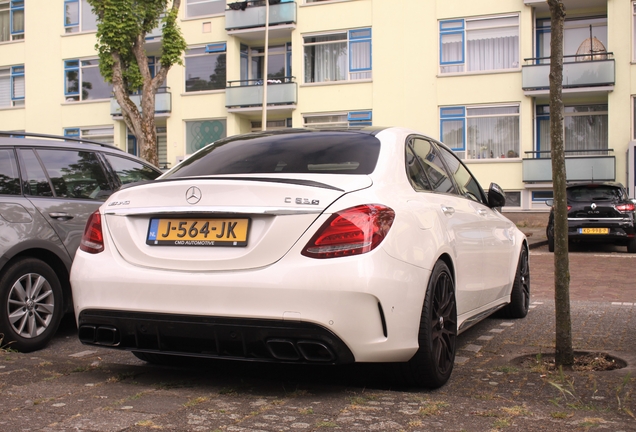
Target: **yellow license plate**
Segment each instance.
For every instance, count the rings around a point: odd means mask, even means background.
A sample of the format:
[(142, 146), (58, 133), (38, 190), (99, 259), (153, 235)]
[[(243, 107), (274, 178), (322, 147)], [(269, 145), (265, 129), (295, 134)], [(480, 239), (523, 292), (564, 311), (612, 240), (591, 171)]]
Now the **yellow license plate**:
[(200, 219), (178, 218), (173, 219), (163, 218), (154, 218), (150, 221), (146, 244), (151, 245), (194, 246), (224, 246), (239, 247), (247, 245), (249, 224), (250, 220), (246, 218), (220, 218)]
[(582, 234), (609, 234), (609, 228), (580, 228), (579, 231)]

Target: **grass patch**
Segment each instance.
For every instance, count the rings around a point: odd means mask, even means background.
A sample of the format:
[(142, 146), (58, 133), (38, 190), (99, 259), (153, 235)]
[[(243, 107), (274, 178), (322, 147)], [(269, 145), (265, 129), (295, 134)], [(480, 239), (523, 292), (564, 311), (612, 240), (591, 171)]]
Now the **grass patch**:
[(424, 407), (420, 408), (419, 414), (423, 416), (433, 416), (441, 414), (441, 409), (446, 407), (450, 404), (442, 401), (432, 401), (427, 403)]
[(197, 397), (187, 401), (184, 405), (186, 407), (192, 407), (198, 405), (207, 401), (209, 399), (206, 397)]
[(327, 421), (321, 421), (316, 424), (316, 427), (321, 428), (333, 428), (337, 427), (337, 424), (335, 422)]

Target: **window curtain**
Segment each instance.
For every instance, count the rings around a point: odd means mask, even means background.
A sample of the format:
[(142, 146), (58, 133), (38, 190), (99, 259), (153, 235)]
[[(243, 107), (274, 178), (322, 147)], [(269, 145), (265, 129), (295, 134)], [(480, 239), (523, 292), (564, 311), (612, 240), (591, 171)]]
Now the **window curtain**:
[[(590, 115), (564, 116), (565, 141), (564, 146), (568, 156), (579, 155), (594, 155), (590, 150), (604, 150), (600, 154), (604, 154), (609, 147), (608, 136), (608, 114), (592, 114)], [(547, 151), (551, 150), (550, 139), (550, 122), (549, 118), (542, 119), (537, 120), (539, 132), (539, 150), (543, 151)], [(550, 153), (541, 153), (541, 158), (551, 158)]]
[(8, 10), (0, 12), (0, 42), (5, 41), (10, 41), (10, 15)]
[[(450, 34), (443, 34), (440, 36), (441, 40), (441, 62), (463, 62), (463, 37), (461, 33), (454, 33)], [(463, 72), (463, 64), (459, 64), (455, 65), (441, 65), (441, 73)]]
[(351, 79), (371, 79), (371, 71), (365, 71), (357, 72), (357, 70), (364, 69), (369, 69), (372, 67), (371, 62), (371, 41), (363, 41), (359, 42), (350, 42), (350, 57)]
[(518, 28), (500, 28), (498, 29), (484, 29), (467, 32), (467, 45), (466, 60), (468, 67), (468, 71), (474, 71), (495, 70), (515, 68), (519, 67), (519, 47)]
[(467, 123), (467, 157), (473, 159), (500, 158), (519, 157), (519, 116), (504, 117), (488, 117), (468, 118)]
[(343, 81), (347, 79), (346, 75), (347, 71), (347, 42), (338, 42), (329, 44), (317, 45), (306, 47), (305, 57), (306, 65), (305, 64), (306, 77), (305, 82)]

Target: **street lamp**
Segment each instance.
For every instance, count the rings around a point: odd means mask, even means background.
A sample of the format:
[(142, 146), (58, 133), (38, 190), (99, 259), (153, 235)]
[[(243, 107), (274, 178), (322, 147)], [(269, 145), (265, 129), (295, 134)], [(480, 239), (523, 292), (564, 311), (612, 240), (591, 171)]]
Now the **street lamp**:
[(265, 36), (264, 59), (263, 96), (262, 109), (262, 131), (266, 131), (267, 113), (267, 83), (268, 61), (268, 51), (269, 29), (269, 0), (265, 0), (266, 11), (265, 16)]

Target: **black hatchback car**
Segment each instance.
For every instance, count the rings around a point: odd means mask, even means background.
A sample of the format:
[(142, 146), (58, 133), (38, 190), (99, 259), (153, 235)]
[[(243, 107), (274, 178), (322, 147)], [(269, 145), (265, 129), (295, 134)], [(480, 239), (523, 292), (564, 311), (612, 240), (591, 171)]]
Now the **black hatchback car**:
[[(635, 212), (636, 206), (634, 200), (629, 199), (626, 190), (622, 184), (613, 182), (589, 182), (569, 184), (566, 189), (568, 212), (568, 238), (570, 242), (596, 242), (625, 245), (629, 253), (636, 253), (636, 241), (634, 227)], [(551, 209), (546, 232), (550, 252), (554, 252), (554, 215)], [(552, 199), (546, 203), (552, 206)]]
[(87, 219), (112, 193), (128, 183), (154, 179), (162, 173), (159, 169), (113, 146), (84, 140), (36, 134), (0, 132), (0, 347), (8, 347), (26, 352), (43, 348), (53, 336), (64, 313), (72, 310), (69, 276), (71, 264), (82, 237)]

